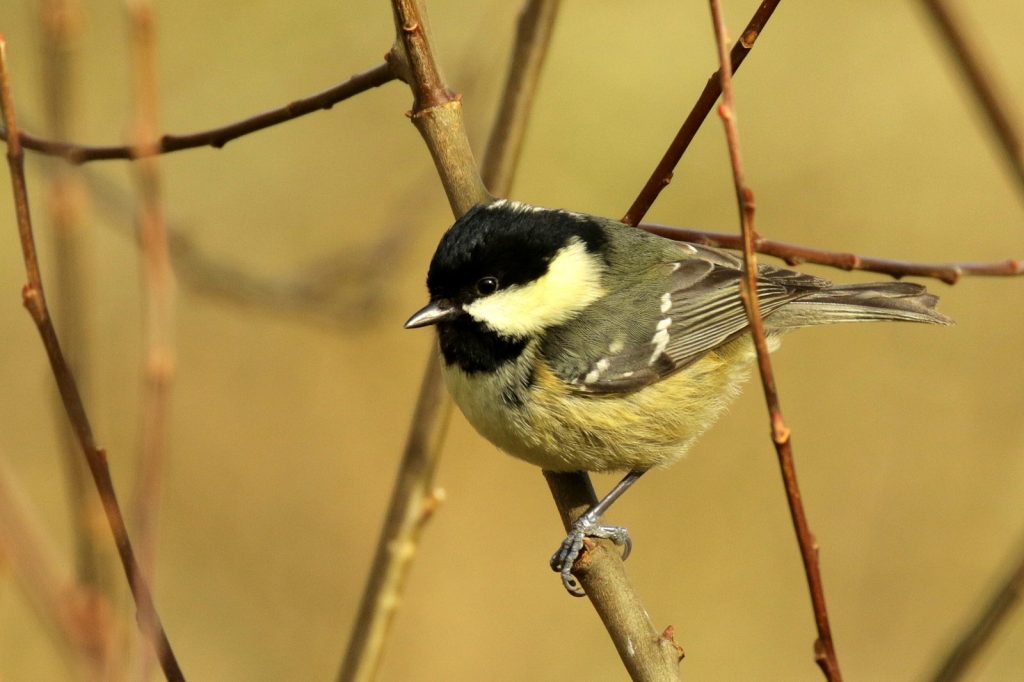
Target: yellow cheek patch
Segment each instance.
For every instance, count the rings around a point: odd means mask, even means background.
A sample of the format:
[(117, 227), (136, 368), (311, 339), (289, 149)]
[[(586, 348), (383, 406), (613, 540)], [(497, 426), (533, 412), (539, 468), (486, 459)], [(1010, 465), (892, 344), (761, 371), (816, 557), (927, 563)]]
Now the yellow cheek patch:
[(477, 300), (463, 308), (467, 313), (501, 335), (522, 337), (535, 334), (569, 319), (572, 315), (604, 295), (600, 282), (603, 266), (598, 258), (588, 252), (582, 241), (573, 238), (570, 244), (558, 251), (550, 263), (547, 273), (536, 281), (523, 285), (516, 285)]

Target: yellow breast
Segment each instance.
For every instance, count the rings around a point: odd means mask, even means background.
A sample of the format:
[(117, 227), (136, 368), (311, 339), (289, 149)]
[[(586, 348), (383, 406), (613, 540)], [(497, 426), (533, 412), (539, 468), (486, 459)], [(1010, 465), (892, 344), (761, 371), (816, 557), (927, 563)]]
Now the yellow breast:
[(528, 371), (530, 365), (509, 366), (491, 375), (468, 375), (452, 365), (444, 369), (449, 390), (471, 424), (486, 438), (507, 453), (551, 471), (605, 471), (668, 466), (682, 457), (695, 439), (713, 423), (736, 394), (754, 357), (750, 341), (745, 335), (706, 355), (693, 365), (661, 381), (629, 394), (589, 396), (574, 392), (561, 383), (531, 347), (526, 353), (533, 365), (532, 382), (521, 395), (522, 400), (509, 400), (508, 386), (524, 386), (524, 377), (514, 375), (516, 371)]

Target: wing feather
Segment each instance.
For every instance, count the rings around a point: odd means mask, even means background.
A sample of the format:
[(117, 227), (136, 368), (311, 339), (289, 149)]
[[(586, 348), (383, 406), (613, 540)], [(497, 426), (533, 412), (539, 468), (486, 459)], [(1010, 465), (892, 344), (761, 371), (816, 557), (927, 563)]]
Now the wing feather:
[[(662, 297), (659, 317), (651, 329), (648, 337), (591, 362), (582, 373), (566, 377), (575, 392), (592, 394), (615, 394), (632, 392), (677, 372), (692, 364), (709, 352), (732, 340), (748, 328), (748, 323), (740, 292), (742, 260), (727, 252), (694, 245), (696, 252), (694, 256), (661, 266), (670, 269), (665, 278), (669, 290)], [(829, 281), (786, 269), (763, 265), (759, 269), (758, 288), (761, 313), (766, 316), (790, 302), (830, 286)]]

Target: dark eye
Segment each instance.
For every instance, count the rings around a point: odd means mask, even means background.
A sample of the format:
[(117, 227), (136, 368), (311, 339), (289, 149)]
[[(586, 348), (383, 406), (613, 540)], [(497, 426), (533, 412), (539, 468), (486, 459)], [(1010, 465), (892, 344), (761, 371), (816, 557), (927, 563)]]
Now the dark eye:
[(480, 279), (476, 284), (476, 292), (482, 296), (486, 296), (497, 291), (499, 287), (498, 279), (492, 276), (488, 276)]

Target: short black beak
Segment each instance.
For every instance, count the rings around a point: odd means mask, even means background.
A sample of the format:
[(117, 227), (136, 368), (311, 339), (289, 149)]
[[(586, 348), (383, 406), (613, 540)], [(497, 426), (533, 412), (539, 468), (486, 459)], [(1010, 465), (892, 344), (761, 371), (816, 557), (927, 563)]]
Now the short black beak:
[(443, 299), (439, 301), (433, 301), (410, 317), (404, 326), (406, 329), (417, 328), (436, 324), (442, 321), (450, 319), (456, 316), (461, 312), (460, 308), (450, 301)]

